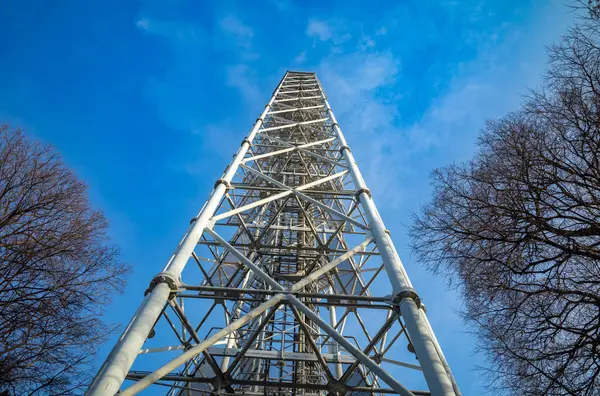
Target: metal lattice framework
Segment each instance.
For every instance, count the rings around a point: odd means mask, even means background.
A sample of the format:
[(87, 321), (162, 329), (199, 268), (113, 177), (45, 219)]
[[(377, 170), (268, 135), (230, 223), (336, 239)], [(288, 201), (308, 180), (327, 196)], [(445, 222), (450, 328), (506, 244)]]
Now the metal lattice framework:
[(315, 73), (287, 72), (221, 178), (164, 269), (152, 281), (143, 302), (87, 391), (89, 395), (135, 394), (150, 387), (169, 395), (354, 395), (381, 394), (420, 395), (460, 395), (458, 389), (426, 317), (424, 309), (409, 280)]

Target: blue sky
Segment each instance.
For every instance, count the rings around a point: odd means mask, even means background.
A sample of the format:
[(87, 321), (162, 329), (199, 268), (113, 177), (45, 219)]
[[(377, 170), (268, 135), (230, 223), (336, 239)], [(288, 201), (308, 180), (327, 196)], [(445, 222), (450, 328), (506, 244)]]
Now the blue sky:
[[(3, 0), (0, 15), (0, 121), (23, 127), (30, 134), (55, 145), (78, 175), (88, 182), (93, 203), (104, 211), (111, 222), (111, 235), (135, 270), (123, 295), (116, 296), (106, 315), (108, 320), (126, 324), (153, 275), (160, 271), (194, 216), (286, 70), (316, 71), (415, 286), (428, 307), (431, 322), (465, 395), (480, 394), (484, 376), (474, 368), (486, 362), (474, 351), (474, 340), (455, 312), (461, 306), (458, 295), (445, 287), (445, 280), (427, 273), (410, 256), (406, 234), (411, 214), (425, 202), (430, 191), (428, 177), (434, 167), (467, 159), (474, 149), (476, 135), (485, 121), (517, 108), (528, 88), (536, 87), (545, 68), (547, 46), (573, 22), (573, 13), (560, 1), (306, 1), (199, 2), (182, 0), (165, 2)], [(98, 364), (109, 349), (102, 348)]]

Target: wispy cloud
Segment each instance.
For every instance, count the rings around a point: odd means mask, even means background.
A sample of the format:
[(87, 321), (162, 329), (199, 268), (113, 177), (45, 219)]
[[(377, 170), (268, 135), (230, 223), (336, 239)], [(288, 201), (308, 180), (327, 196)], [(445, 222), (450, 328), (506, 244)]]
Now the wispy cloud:
[(358, 48), (363, 51), (376, 46), (376, 42), (374, 40), (367, 36), (363, 36), (360, 41), (358, 45)]
[(230, 37), (235, 39), (238, 45), (245, 48), (250, 48), (252, 39), (254, 35), (253, 29), (246, 25), (241, 22), (236, 16), (232, 15), (228, 15), (219, 21), (219, 27), (224, 33)]
[(310, 37), (315, 37), (322, 41), (329, 40), (332, 36), (332, 34), (328, 24), (328, 22), (320, 20), (310, 20), (306, 30), (306, 34)]
[(310, 19), (306, 29), (306, 36), (325, 42), (330, 42), (337, 45), (345, 42), (351, 39), (351, 35), (348, 31), (346, 24), (341, 19), (330, 19), (326, 20), (314, 19)]
[(303, 64), (306, 60), (307, 55), (307, 51), (305, 50), (301, 52), (293, 59), (292, 63), (295, 64)]
[(272, 4), (275, 7), (281, 12), (285, 12), (289, 11), (293, 9), (293, 3), (289, 0), (268, 0), (268, 3)]
[(136, 23), (136, 26), (141, 29), (147, 31), (150, 29), (150, 21), (147, 19), (141, 18), (143, 19), (139, 19)]
[(385, 196), (389, 199), (402, 199), (400, 194), (385, 194), (392, 187), (387, 180), (394, 176), (389, 173), (399, 171), (397, 157), (402, 156), (402, 152), (396, 152), (392, 155), (380, 155), (390, 145), (386, 138), (399, 138), (396, 122), (397, 110), (385, 95), (377, 90), (393, 83), (401, 69), (400, 61), (390, 52), (365, 51), (359, 48), (355, 51), (347, 54), (335, 54), (325, 57), (317, 67), (317, 72), (329, 97), (333, 108), (347, 136), (350, 145), (361, 148), (358, 155), (361, 159), (361, 168), (369, 184), (379, 196)]
[(230, 54), (234, 57), (245, 63), (255, 61), (260, 58), (260, 54), (254, 50), (254, 38), (255, 34), (254, 29), (242, 22), (237, 15), (230, 14), (219, 20), (218, 26), (218, 30), (213, 38), (213, 44), (216, 51), (223, 52)]
[(235, 64), (227, 67), (226, 76), (226, 84), (231, 87), (237, 88), (245, 101), (249, 103), (258, 102), (262, 97), (260, 88), (256, 82), (257, 80), (256, 71), (247, 64)]
[(383, 35), (387, 34), (387, 28), (384, 26), (382, 26), (375, 31), (375, 35)]
[(185, 45), (195, 45), (202, 41), (204, 35), (201, 28), (197, 25), (175, 22), (166, 20), (154, 19), (145, 17), (137, 20), (135, 24), (137, 28), (149, 34), (155, 34), (167, 37), (167, 38), (185, 42)]

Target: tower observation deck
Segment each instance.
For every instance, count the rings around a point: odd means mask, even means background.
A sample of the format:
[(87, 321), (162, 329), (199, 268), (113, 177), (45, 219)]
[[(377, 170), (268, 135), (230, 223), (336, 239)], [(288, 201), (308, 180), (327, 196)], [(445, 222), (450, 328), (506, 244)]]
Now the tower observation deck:
[(135, 394), (198, 395), (461, 395), (427, 319), (424, 308), (405, 271), (316, 74), (290, 71), (283, 77), (266, 106), (221, 177), (164, 268), (151, 281), (144, 299), (88, 389), (87, 395), (131, 395)]

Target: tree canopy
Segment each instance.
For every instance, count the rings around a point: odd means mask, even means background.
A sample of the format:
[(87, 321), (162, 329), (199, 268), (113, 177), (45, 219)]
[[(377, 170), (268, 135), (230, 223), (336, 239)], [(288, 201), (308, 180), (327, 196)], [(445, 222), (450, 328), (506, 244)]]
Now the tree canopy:
[(100, 317), (111, 295), (122, 290), (127, 266), (120, 261), (118, 249), (110, 243), (106, 235), (108, 224), (102, 213), (91, 208), (87, 195), (86, 186), (64, 164), (53, 148), (30, 139), (20, 131), (2, 125), (0, 129), (0, 392), (17, 395), (38, 394), (58, 395), (79, 394), (90, 377), (89, 364), (99, 344), (113, 329), (102, 322)]
[(531, 93), (521, 109), (502, 118), (487, 123), (479, 138), (477, 152), (469, 162), (442, 167), (433, 173), (433, 198), (415, 218), (411, 231), (413, 249), (419, 259), (435, 271), (449, 275), (464, 293), (466, 320), (473, 323), (490, 360), (491, 386), (508, 387), (510, 394), (545, 395), (593, 395), (600, 387), (600, 31), (600, 23), (593, 16), (573, 28), (549, 49), (549, 68), (541, 89)]

